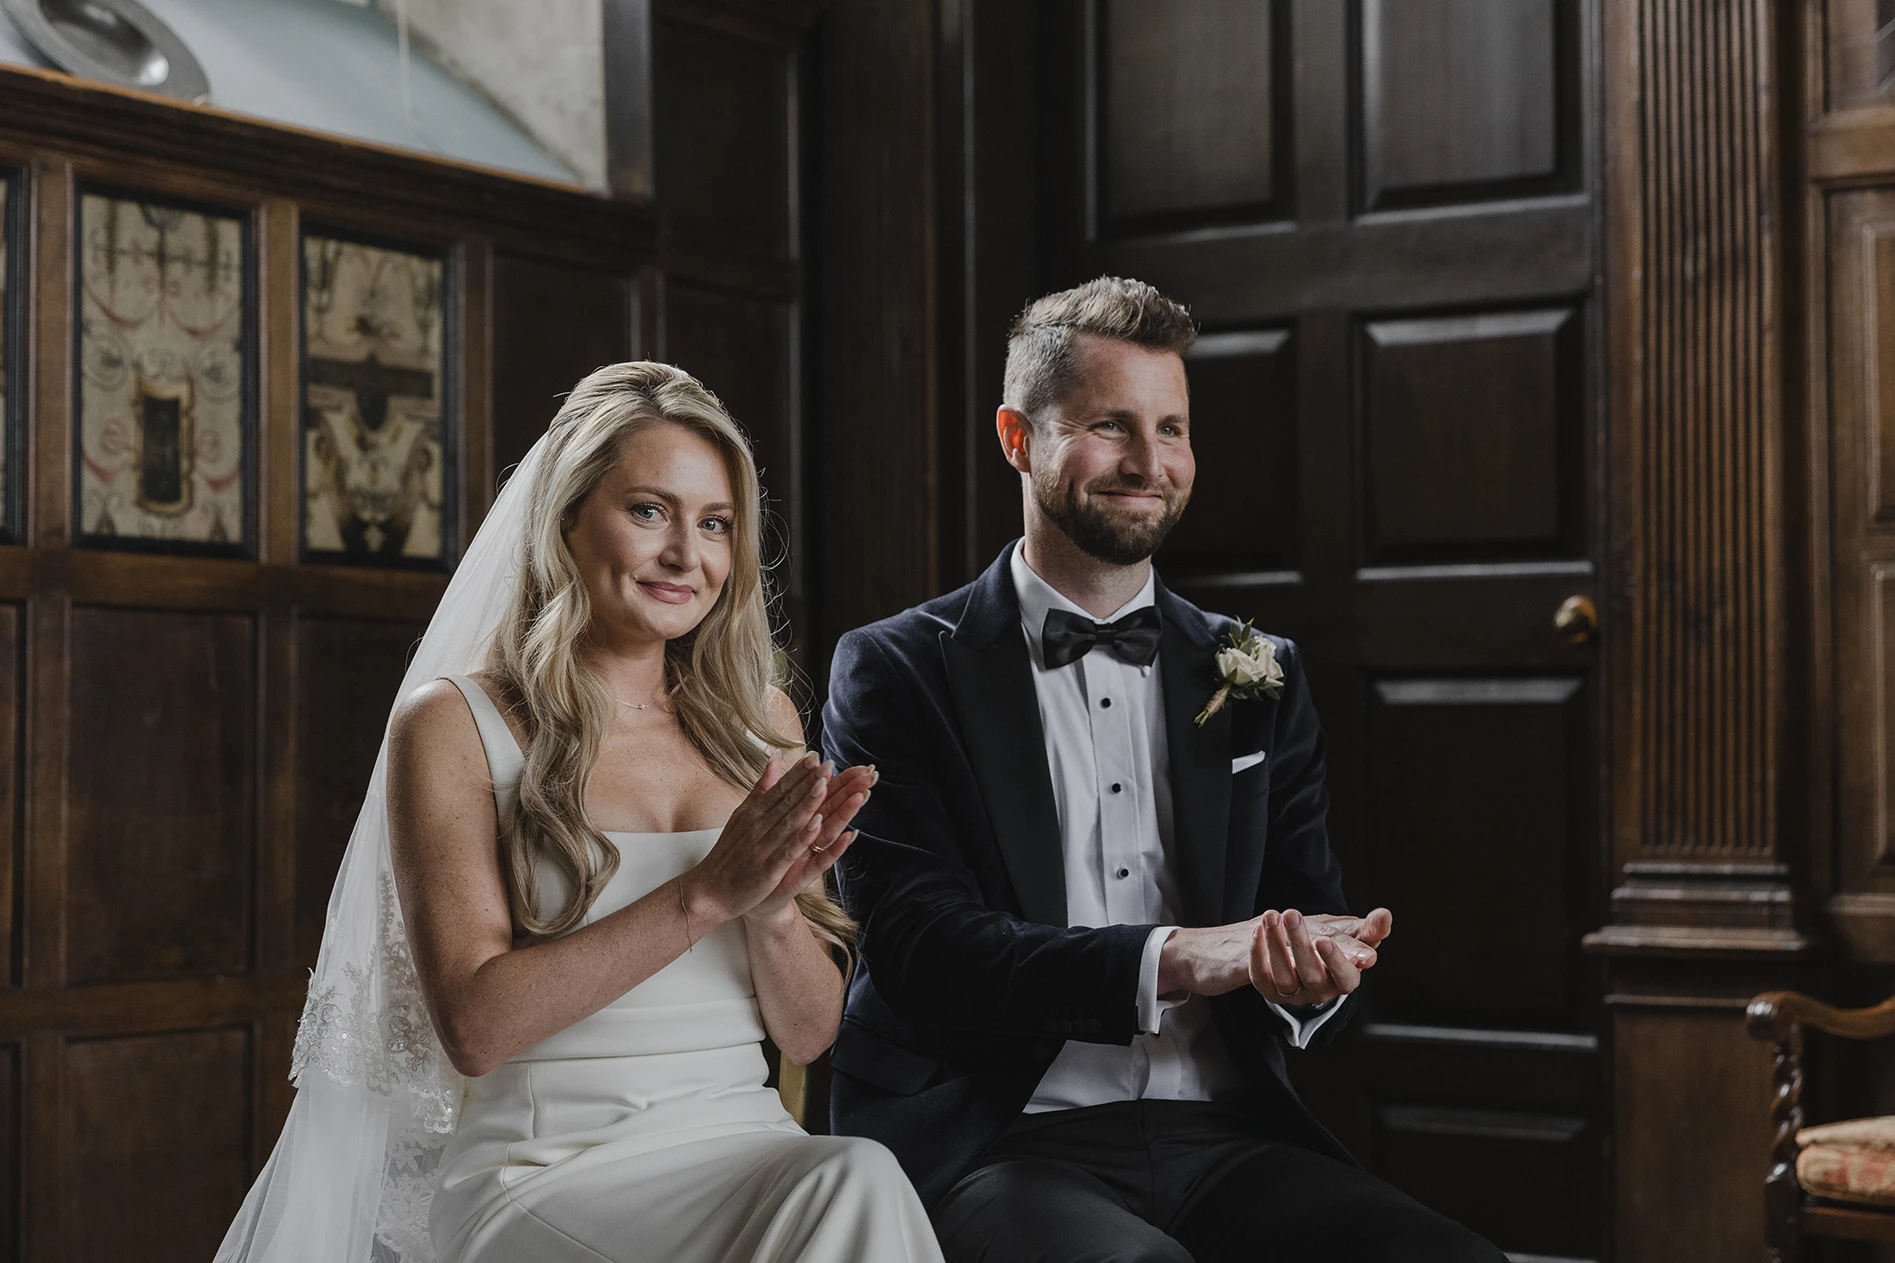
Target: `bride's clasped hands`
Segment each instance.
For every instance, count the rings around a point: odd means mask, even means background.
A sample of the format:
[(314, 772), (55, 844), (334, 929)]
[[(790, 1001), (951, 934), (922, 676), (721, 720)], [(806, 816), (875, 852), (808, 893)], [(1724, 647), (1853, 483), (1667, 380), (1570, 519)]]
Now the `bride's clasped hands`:
[(823, 875), (841, 858), (856, 835), (848, 827), (867, 800), (876, 775), (871, 767), (853, 767), (838, 774), (812, 751), (786, 764), (782, 756), (773, 757), (742, 804), (732, 814), (708, 856), (678, 879), (688, 934), (694, 935), (708, 924), (742, 921), (759, 1009), (771, 1038), (785, 1058), (807, 1065), (829, 1048), (841, 1017), (843, 996), (837, 977), (821, 953), (812, 952), (810, 929), (796, 897), (822, 889)]
[[(812, 751), (791, 762), (774, 755), (744, 801), (733, 813), (707, 857), (679, 879), (689, 919), (695, 926), (743, 918), (749, 927), (764, 927), (796, 915), (795, 896), (815, 886), (846, 850), (856, 835), (847, 827), (868, 799), (876, 775), (872, 767), (853, 767), (839, 773)], [(800, 919), (786, 922), (800, 929)]]

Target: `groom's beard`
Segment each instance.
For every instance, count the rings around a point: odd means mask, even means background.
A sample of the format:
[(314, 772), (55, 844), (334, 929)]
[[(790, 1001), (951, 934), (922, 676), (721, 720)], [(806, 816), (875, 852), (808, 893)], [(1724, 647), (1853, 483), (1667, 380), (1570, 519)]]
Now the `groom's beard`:
[[(1141, 478), (1107, 477), (1081, 488), (1075, 485), (1061, 486), (1051, 480), (1043, 481), (1036, 473), (1032, 480), (1034, 500), (1041, 512), (1079, 549), (1095, 559), (1114, 565), (1131, 565), (1149, 558), (1156, 552), (1180, 518), (1189, 498), (1189, 491), (1181, 491), (1167, 481), (1157, 483)], [(1142, 516), (1111, 508), (1111, 502), (1101, 497), (1111, 491), (1157, 492), (1164, 507), (1159, 514)]]

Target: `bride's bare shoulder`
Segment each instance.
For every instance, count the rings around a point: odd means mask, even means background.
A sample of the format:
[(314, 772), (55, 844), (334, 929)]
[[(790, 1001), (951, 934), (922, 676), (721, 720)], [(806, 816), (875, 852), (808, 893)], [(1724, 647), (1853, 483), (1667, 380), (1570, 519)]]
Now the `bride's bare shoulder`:
[(389, 735), (391, 754), (403, 747), (439, 752), (460, 747), (479, 749), (478, 729), (467, 701), (453, 682), (443, 677), (422, 684), (401, 700), (391, 720)]

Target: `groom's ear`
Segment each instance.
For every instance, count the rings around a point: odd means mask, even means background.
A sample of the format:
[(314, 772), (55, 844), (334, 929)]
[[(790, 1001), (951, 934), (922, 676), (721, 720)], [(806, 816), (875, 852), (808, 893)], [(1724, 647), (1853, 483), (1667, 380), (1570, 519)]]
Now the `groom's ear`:
[(1005, 458), (1013, 468), (1022, 473), (1031, 473), (1031, 425), (1025, 415), (1014, 409), (1003, 406), (996, 411), (996, 430)]

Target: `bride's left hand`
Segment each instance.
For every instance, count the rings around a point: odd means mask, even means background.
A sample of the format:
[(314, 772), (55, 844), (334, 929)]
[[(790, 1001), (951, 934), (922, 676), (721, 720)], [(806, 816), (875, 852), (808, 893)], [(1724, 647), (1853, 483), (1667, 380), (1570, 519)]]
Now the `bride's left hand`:
[(878, 775), (871, 766), (856, 766), (837, 773), (831, 780), (820, 812), (823, 822), (818, 835), (803, 854), (793, 863), (771, 894), (744, 914), (743, 920), (760, 925), (799, 914), (794, 903), (796, 895), (818, 883), (856, 838), (856, 831), (847, 827), (867, 800)]

